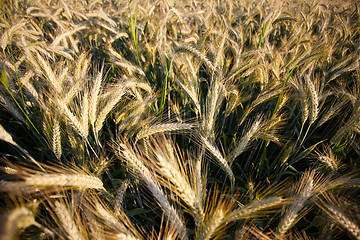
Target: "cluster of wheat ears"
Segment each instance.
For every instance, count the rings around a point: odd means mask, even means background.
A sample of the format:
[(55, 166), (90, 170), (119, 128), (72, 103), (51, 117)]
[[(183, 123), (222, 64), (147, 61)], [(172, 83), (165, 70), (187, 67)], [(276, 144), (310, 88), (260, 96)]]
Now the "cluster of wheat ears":
[(187, 1), (161, 0), (116, 1), (112, 0), (1, 0), (0, 5), (0, 58), (1, 62), (0, 105), (0, 235), (3, 240), (20, 239), (286, 239), (360, 239), (359, 171), (360, 143), (360, 7), (356, 1), (268, 0), (191, 0)]

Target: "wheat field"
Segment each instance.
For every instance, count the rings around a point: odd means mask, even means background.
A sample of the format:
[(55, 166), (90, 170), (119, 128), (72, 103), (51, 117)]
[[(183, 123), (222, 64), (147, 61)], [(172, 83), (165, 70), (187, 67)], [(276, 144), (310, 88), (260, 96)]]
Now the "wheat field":
[(360, 7), (357, 1), (269, 0), (157, 0), (120, 1), (110, 0), (1, 0), (0, 5), (0, 57), (1, 63), (0, 106), (0, 240), (23, 239), (105, 239), (244, 239), (360, 239), (360, 66)]

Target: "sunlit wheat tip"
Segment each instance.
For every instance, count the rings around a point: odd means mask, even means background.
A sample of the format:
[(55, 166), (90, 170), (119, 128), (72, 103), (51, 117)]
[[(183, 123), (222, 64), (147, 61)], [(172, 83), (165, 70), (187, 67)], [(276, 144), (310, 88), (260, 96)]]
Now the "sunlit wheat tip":
[(43, 174), (41, 175), (31, 175), (25, 178), (25, 184), (29, 186), (48, 187), (67, 187), (65, 186), (74, 187), (78, 187), (82, 189), (103, 189), (103, 185), (102, 181), (98, 178), (93, 176), (80, 174)]

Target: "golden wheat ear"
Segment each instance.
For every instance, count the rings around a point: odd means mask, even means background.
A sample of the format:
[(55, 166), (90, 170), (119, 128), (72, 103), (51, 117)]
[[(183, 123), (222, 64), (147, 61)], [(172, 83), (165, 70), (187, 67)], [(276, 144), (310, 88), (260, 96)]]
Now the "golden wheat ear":
[(344, 198), (339, 196), (336, 196), (330, 193), (321, 195), (324, 197), (317, 202), (317, 206), (321, 208), (326, 214), (329, 218), (332, 223), (334, 223), (342, 228), (355, 239), (360, 239), (360, 229), (358, 220), (357, 220), (350, 215), (346, 209), (350, 206), (352, 210), (352, 214), (356, 214), (359, 208), (358, 206), (354, 206), (354, 202), (351, 203)]
[(202, 136), (200, 136), (201, 140), (201, 144), (203, 144), (208, 151), (215, 157), (215, 161), (219, 163), (221, 167), (225, 172), (229, 178), (230, 180), (231, 186), (232, 192), (234, 187), (235, 181), (235, 177), (233, 172), (229, 163), (223, 156), (223, 155), (218, 148), (215, 143), (213, 143), (208, 139)]
[[(177, 195), (189, 207), (190, 213), (194, 218), (196, 226), (199, 226), (204, 218), (203, 202), (200, 196), (196, 177), (194, 171), (195, 166), (194, 165), (195, 161), (190, 158), (189, 156), (185, 157), (178, 147), (170, 140), (163, 135), (150, 138), (149, 143), (149, 157), (146, 162), (146, 165), (157, 172), (159, 176), (159, 182)], [(186, 161), (188, 161), (188, 166), (186, 166)]]
[(131, 167), (131, 171), (142, 180), (153, 195), (164, 212), (169, 221), (172, 221), (172, 223), (177, 229), (181, 237), (187, 239), (187, 231), (182, 217), (179, 213), (169, 201), (167, 196), (156, 179), (157, 179), (153, 172), (148, 169), (144, 163), (145, 159), (140, 155), (136, 153), (130, 143), (124, 140), (121, 144), (116, 144), (116, 153)]
[(206, 199), (204, 205), (204, 210), (205, 216), (204, 220), (200, 226), (200, 227), (196, 229), (196, 239), (210, 239), (219, 238), (223, 237), (226, 233), (226, 229), (231, 226), (231, 222), (225, 220), (227, 216), (230, 213), (234, 206), (235, 202), (232, 197), (236, 197), (232, 194), (230, 198), (225, 191), (225, 193), (219, 190), (218, 186), (214, 185), (206, 194)]

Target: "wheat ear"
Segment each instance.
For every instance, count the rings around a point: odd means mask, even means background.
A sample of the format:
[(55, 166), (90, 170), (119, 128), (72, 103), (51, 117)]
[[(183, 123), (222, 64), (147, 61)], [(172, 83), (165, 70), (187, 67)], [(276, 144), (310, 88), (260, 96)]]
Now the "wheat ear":
[(241, 119), (240, 124), (241, 124), (245, 121), (247, 117), (255, 108), (257, 106), (273, 98), (282, 92), (283, 90), (282, 88), (278, 88), (278, 89), (273, 90), (261, 95), (257, 97), (245, 111)]
[(211, 86), (207, 95), (206, 100), (206, 107), (203, 120), (203, 130), (206, 138), (210, 137), (210, 136), (214, 135), (214, 127), (216, 118), (220, 110), (220, 106), (224, 98), (224, 86), (221, 82), (217, 81), (215, 81)]
[(118, 151), (125, 159), (134, 170), (146, 184), (148, 188), (152, 193), (157, 200), (160, 206), (163, 210), (169, 221), (172, 221), (173, 225), (178, 230), (180, 237), (187, 239), (185, 224), (184, 224), (177, 211), (169, 202), (165, 194), (162, 190), (157, 182), (155, 182), (155, 177), (143, 163), (137, 157), (134, 152), (132, 152), (128, 146), (124, 144), (120, 144), (119, 147), (123, 148)]
[(105, 106), (103, 107), (97, 116), (95, 123), (94, 130), (94, 132), (97, 134), (99, 132), (103, 125), (110, 111), (114, 108), (116, 104), (118, 104), (122, 97), (125, 93), (124, 88), (123, 86), (119, 86), (117, 89), (112, 92), (112, 98), (106, 102)]
[(27, 121), (19, 111), (19, 108), (7, 97), (5, 97), (4, 98), (2, 89), (4, 88), (1, 84), (0, 87), (0, 103), (2, 103), (9, 112), (16, 118), (20, 121), (24, 123), (27, 123)]
[(115, 201), (115, 214), (118, 216), (122, 208), (122, 204), (124, 199), (124, 197), (126, 190), (128, 187), (130, 183), (131, 182), (127, 179), (122, 182), (120, 187), (117, 191), (117, 193)]
[(0, 192), (5, 192), (17, 194), (27, 194), (36, 192), (38, 189), (32, 186), (25, 186), (22, 184), (18, 182), (8, 181), (0, 181)]
[(231, 168), (226, 160), (215, 144), (212, 144), (209, 140), (202, 136), (201, 135), (201, 140), (204, 144), (206, 148), (216, 159), (219, 163), (221, 167), (225, 172), (228, 176), (230, 180), (232, 185), (235, 183), (235, 177)]
[(128, 218), (123, 212), (119, 212), (119, 215), (115, 216), (115, 215), (107, 206), (107, 205), (97, 200), (94, 202), (89, 203), (95, 207), (90, 211), (97, 216), (95, 218), (101, 220), (101, 226), (106, 228), (104, 229), (110, 229), (105, 232), (105, 239), (117, 239), (116, 235), (117, 236), (123, 236), (119, 239), (139, 239), (139, 234), (134, 226), (130, 223)]
[(199, 97), (198, 94), (192, 85), (189, 87), (182, 83), (177, 79), (176, 80), (176, 81), (181, 87), (188, 95), (193, 102), (195, 106), (197, 113), (200, 113), (201, 109), (201, 108), (198, 97)]
[(94, 81), (92, 91), (91, 89), (89, 108), (89, 117), (91, 125), (95, 125), (94, 124), (96, 120), (97, 107), (99, 99), (100, 89), (101, 91), (102, 75), (103, 75), (102, 70), (101, 70), (96, 76)]
[(342, 101), (340, 102), (334, 106), (333, 106), (327, 111), (324, 114), (318, 122), (317, 125), (317, 127), (319, 127), (330, 119), (335, 116), (338, 111), (339, 113), (339, 109), (345, 105), (345, 101)]
[(82, 100), (82, 106), (81, 119), (81, 123), (85, 132), (88, 132), (89, 130), (89, 95), (86, 91), (83, 95)]
[(77, 227), (71, 214), (67, 208), (65, 204), (58, 201), (55, 201), (55, 206), (54, 210), (57, 216), (60, 221), (61, 225), (67, 234), (69, 239), (72, 240), (79, 240), (84, 239), (82, 235)]
[(18, 172), (18, 170), (10, 167), (4, 166), (0, 166), (1, 171), (2, 171), (7, 174), (11, 174), (11, 175), (19, 173)]
[(228, 158), (228, 162), (231, 164), (235, 159), (238, 156), (244, 151), (246, 147), (252, 139), (257, 131), (260, 129), (262, 120), (260, 119), (262, 118), (258, 118), (252, 125), (251, 127), (236, 145), (236, 146), (233, 151), (229, 154)]
[[(285, 214), (281, 220), (278, 226), (277, 231), (280, 236), (283, 236), (295, 223), (300, 210), (304, 207), (304, 205), (306, 202), (312, 195), (314, 187), (314, 183), (311, 174), (307, 180), (308, 181), (306, 185), (302, 191), (291, 206), (288, 208)], [(305, 175), (303, 176), (307, 176), (309, 175)]]
[(62, 114), (66, 116), (67, 119), (70, 124), (82, 138), (87, 138), (88, 134), (87, 128), (83, 126), (82, 122), (76, 117), (64, 103), (63, 101), (59, 100), (57, 104), (57, 106)]
[(261, 200), (255, 201), (252, 203), (242, 208), (234, 210), (227, 215), (225, 221), (230, 222), (249, 217), (256, 215), (259, 211), (266, 209), (272, 208), (280, 205), (284, 202), (283, 198), (279, 197), (270, 197)]
[(33, 71), (32, 70), (28, 70), (25, 75), (19, 79), (20, 83), (25, 86), (28, 91), (35, 100), (40, 103), (41, 101), (39, 97), (39, 94), (35, 88), (31, 82), (30, 84), (30, 79), (35, 75)]
[(194, 126), (193, 124), (181, 123), (168, 123), (166, 124), (160, 124), (154, 125), (147, 127), (143, 128), (137, 135), (136, 137), (136, 141), (137, 141), (143, 138), (148, 137), (154, 134), (166, 132), (172, 132), (185, 130), (189, 130), (195, 127)]
[(191, 54), (196, 57), (197, 57), (207, 65), (212, 72), (215, 72), (216, 70), (216, 69), (209, 59), (207, 58), (205, 54), (202, 53), (198, 50), (192, 47), (188, 46), (182, 46), (175, 48), (175, 53), (182, 52), (190, 53)]
[(77, 63), (76, 61), (76, 66), (74, 74), (75, 80), (79, 81), (84, 78), (85, 78), (90, 62), (89, 58), (88, 58), (86, 53), (82, 53), (78, 58)]
[(358, 225), (356, 224), (349, 218), (339, 209), (335, 207), (330, 205), (326, 205), (326, 208), (327, 212), (330, 216), (333, 219), (340, 225), (350, 232), (356, 239), (360, 240), (360, 229)]
[(190, 208), (193, 216), (194, 216), (196, 225), (199, 226), (204, 218), (204, 213), (201, 201), (197, 197), (196, 193), (190, 184), (187, 176), (184, 176), (184, 171), (179, 170), (179, 165), (178, 160), (172, 159), (171, 161), (172, 156), (166, 156), (157, 150), (156, 155), (160, 169), (159, 168), (159, 173), (170, 181), (171, 181), (175, 188), (175, 190), (184, 201)]
[(299, 95), (300, 99), (301, 112), (301, 116), (302, 128), (309, 117), (309, 106), (307, 92), (304, 88), (303, 84), (302, 84), (298, 81), (290, 80), (289, 83), (295, 88)]
[(52, 140), (52, 147), (54, 152), (57, 159), (60, 159), (62, 154), (61, 138), (61, 134), (60, 123), (57, 117), (54, 118), (54, 119), (52, 135), (53, 135)]
[(43, 174), (39, 175), (36, 174), (25, 177), (25, 181), (22, 183), (28, 186), (47, 187), (77, 187), (83, 189), (104, 189), (102, 181), (98, 178), (93, 176), (81, 174)]
[(305, 77), (305, 82), (309, 91), (310, 96), (311, 108), (310, 116), (309, 117), (310, 125), (315, 121), (318, 115), (319, 98), (314, 84), (311, 80), (309, 75), (306, 74)]
[(57, 79), (55, 74), (48, 62), (38, 53), (37, 54), (37, 59), (44, 72), (45, 77), (48, 81), (53, 89), (59, 94), (62, 93), (62, 88), (61, 84), (63, 84)]
[(84, 81), (79, 81), (72, 85), (71, 87), (66, 93), (62, 99), (61, 102), (62, 103), (65, 105), (68, 105), (74, 98), (82, 89), (85, 83)]
[(341, 140), (342, 136), (359, 122), (360, 112), (360, 105), (355, 108), (356, 109), (355, 111), (350, 118), (335, 134), (330, 140), (330, 141), (332, 144), (336, 144)]
[(84, 209), (84, 211), (83, 211), (87, 221), (87, 225), (88, 225), (90, 231), (89, 234), (92, 238), (93, 239), (97, 239), (102, 240), (104, 239), (103, 234), (104, 236), (104, 230), (103, 228), (97, 220), (95, 215), (88, 209)]
[(206, 224), (203, 229), (198, 238), (200, 240), (206, 240), (211, 239), (211, 238), (216, 230), (223, 222), (225, 215), (222, 209), (217, 209), (210, 219)]
[(257, 106), (273, 98), (279, 94), (282, 93), (283, 89), (281, 88), (279, 88), (274, 90), (267, 92), (269, 93), (263, 94), (255, 99), (251, 104), (250, 108), (253, 109)]
[(121, 222), (113, 215), (99, 203), (96, 203), (95, 208), (96, 208), (96, 212), (108, 223), (113, 227), (119, 231), (119, 234), (126, 238), (123, 239), (137, 239), (139, 238), (135, 238), (133, 235), (127, 228), (124, 224), (125, 223)]

